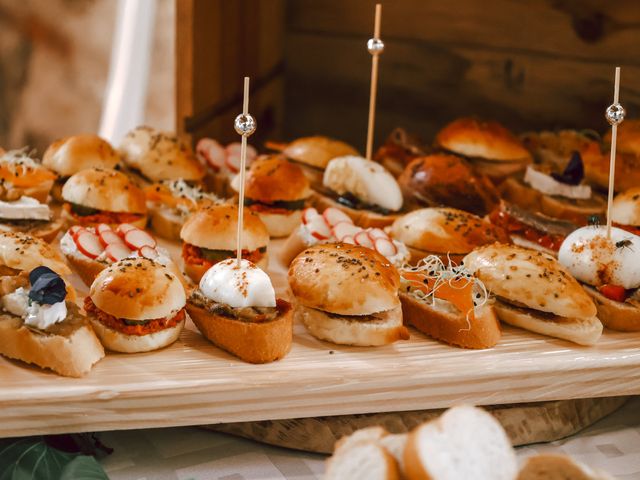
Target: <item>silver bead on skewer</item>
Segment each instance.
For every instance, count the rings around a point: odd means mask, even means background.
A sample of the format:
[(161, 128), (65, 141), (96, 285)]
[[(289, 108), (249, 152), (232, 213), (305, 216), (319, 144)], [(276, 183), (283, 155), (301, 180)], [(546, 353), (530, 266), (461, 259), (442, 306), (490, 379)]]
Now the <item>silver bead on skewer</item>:
[(240, 135), (247, 137), (251, 136), (255, 132), (257, 125), (255, 120), (252, 115), (243, 113), (237, 116), (234, 121), (234, 127), (236, 132)]
[(608, 107), (605, 113), (605, 117), (607, 121), (610, 125), (618, 125), (623, 122), (624, 118), (625, 118), (626, 112), (623, 106), (618, 103), (614, 103)]
[(372, 38), (367, 41), (367, 46), (368, 52), (372, 55), (378, 55), (384, 52), (385, 47), (384, 43), (381, 39), (377, 38)]

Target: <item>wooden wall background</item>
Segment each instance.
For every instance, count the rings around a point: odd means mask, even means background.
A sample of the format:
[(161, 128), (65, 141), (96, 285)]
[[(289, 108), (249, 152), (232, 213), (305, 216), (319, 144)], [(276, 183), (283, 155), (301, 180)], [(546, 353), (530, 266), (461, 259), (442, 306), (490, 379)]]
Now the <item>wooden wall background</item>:
[[(457, 0), (453, 2), (414, 0), (383, 0), (382, 38), (387, 46), (381, 60), (376, 138), (379, 143), (394, 126), (404, 125), (429, 140), (441, 125), (457, 116), (473, 114), (499, 120), (519, 131), (531, 129), (571, 127), (605, 130), (604, 109), (611, 103), (614, 65), (622, 66), (621, 99), (631, 118), (640, 113), (640, 3), (636, 0)], [(220, 49), (227, 57), (208, 51), (211, 63), (195, 67), (190, 117), (240, 93), (242, 71), (265, 76), (282, 62), (283, 91), (278, 91), (280, 80), (276, 80), (271, 92), (259, 91), (251, 110), (263, 116), (268, 109), (268, 125), (258, 124), (262, 136), (287, 139), (319, 132), (347, 140), (363, 150), (365, 140), (370, 64), (365, 44), (372, 32), (374, 0), (213, 0), (178, 0), (178, 7), (206, 2), (194, 16), (194, 36), (215, 36), (208, 49)], [(201, 124), (194, 132), (233, 138), (231, 122), (239, 107), (237, 103), (227, 114)], [(244, 18), (239, 15), (239, 8), (248, 13)], [(245, 38), (250, 27), (252, 41)], [(179, 84), (189, 83), (178, 77)]]

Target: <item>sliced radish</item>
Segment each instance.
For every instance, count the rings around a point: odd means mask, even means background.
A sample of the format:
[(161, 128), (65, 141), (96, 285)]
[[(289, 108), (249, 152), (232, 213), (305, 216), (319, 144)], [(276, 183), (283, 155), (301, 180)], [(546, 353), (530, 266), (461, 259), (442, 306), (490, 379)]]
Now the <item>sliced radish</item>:
[(122, 224), (121, 224), (117, 227), (116, 232), (122, 237), (123, 237), (127, 234), (126, 233), (132, 230), (138, 230), (138, 228), (130, 224), (124, 223)]
[(196, 154), (216, 171), (220, 170), (223, 167), (226, 154), (225, 153), (225, 149), (217, 141), (210, 138), (203, 138), (198, 143), (196, 149)]
[(225, 158), (225, 164), (228, 169), (232, 172), (234, 173), (238, 173), (240, 168), (240, 162), (241, 160), (240, 153), (236, 154), (228, 154)]
[(378, 228), (370, 228), (372, 229), (367, 229), (367, 232), (370, 238), (375, 242), (376, 239), (384, 239), (389, 240), (389, 237), (382, 229)]
[(138, 250), (139, 255), (142, 257), (148, 258), (153, 260), (158, 258), (159, 254), (157, 250), (156, 249), (149, 246), (145, 245)]
[(101, 244), (98, 236), (90, 232), (86, 231), (80, 233), (76, 236), (75, 241), (79, 251), (86, 256), (92, 259), (94, 259), (100, 255), (104, 250)]
[[(241, 152), (241, 142), (233, 142), (228, 144), (225, 150), (227, 155), (235, 156), (235, 155), (239, 156)], [(254, 160), (257, 156), (257, 150), (251, 145), (247, 145), (247, 150), (246, 154), (247, 156), (247, 160)]]
[(339, 222), (333, 226), (332, 230), (332, 234), (336, 239), (340, 241), (344, 241), (344, 236), (354, 236), (362, 231), (362, 228), (355, 225), (351, 223), (345, 222)]
[(386, 257), (392, 257), (397, 254), (397, 248), (394, 243), (390, 240), (383, 238), (377, 238), (374, 243), (375, 249), (381, 254)]
[(75, 226), (70, 227), (68, 231), (71, 236), (74, 237), (81, 232), (82, 232), (87, 230), (83, 227), (78, 225), (73, 225)]
[(96, 233), (99, 234), (105, 231), (112, 231), (112, 229), (109, 225), (102, 223), (98, 225), (95, 228)]
[(319, 216), (314, 217), (307, 223), (307, 227), (310, 231), (311, 235), (320, 240), (326, 240), (331, 236), (331, 232), (329, 227), (325, 221), (323, 217), (318, 215)]
[(330, 226), (333, 226), (337, 224), (342, 222), (353, 223), (350, 217), (340, 210), (336, 208), (330, 207), (325, 209), (322, 215)]
[(127, 246), (133, 250), (137, 250), (145, 246), (149, 246), (155, 248), (157, 244), (154, 238), (145, 231), (140, 229), (135, 229), (127, 232), (124, 237), (124, 240)]
[(308, 208), (303, 211), (302, 218), (302, 222), (303, 224), (307, 224), (313, 217), (315, 217), (319, 216), (319, 214), (315, 208)]
[(107, 245), (105, 252), (108, 258), (113, 261), (116, 262), (128, 257), (131, 253), (130, 249), (125, 245), (121, 243), (120, 244), (115, 243)]
[(356, 245), (356, 243), (354, 237), (350, 235), (346, 235), (348, 236), (343, 237), (341, 241), (343, 243)]
[(356, 244), (367, 248), (373, 248), (373, 242), (366, 232), (362, 231), (357, 234), (354, 237)]
[(115, 232), (111, 230), (104, 230), (98, 234), (101, 242), (104, 247), (111, 244), (124, 244), (122, 238)]

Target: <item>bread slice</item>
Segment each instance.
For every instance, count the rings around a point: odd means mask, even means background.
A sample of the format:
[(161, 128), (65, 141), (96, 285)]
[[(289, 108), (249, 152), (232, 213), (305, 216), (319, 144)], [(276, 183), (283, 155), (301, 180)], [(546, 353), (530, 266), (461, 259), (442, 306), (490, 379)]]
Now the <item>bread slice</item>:
[(427, 335), (437, 340), (459, 347), (475, 349), (481, 349), (490, 348), (497, 344), (501, 337), (500, 325), (492, 305), (485, 305), (475, 309), (475, 321), (468, 321), (465, 315), (455, 309), (446, 309), (446, 301), (437, 299), (436, 303), (429, 301), (421, 301), (409, 294), (401, 292), (399, 296), (401, 301), (404, 322), (416, 328)]
[(293, 231), (287, 238), (281, 247), (279, 253), (279, 257), (283, 264), (288, 267), (296, 256), (307, 248), (311, 246), (307, 243), (302, 234), (302, 225)]
[(64, 222), (60, 217), (51, 221), (40, 224), (36, 224), (35, 226), (23, 226), (7, 224), (0, 224), (0, 230), (24, 233), (43, 240), (48, 243), (52, 242), (56, 237), (64, 225)]
[(527, 458), (518, 475), (517, 480), (614, 480), (614, 477), (603, 471), (591, 468), (578, 462), (567, 456), (556, 454), (541, 454)]
[(385, 215), (368, 210), (364, 210), (354, 209), (342, 204), (323, 194), (316, 192), (309, 198), (310, 205), (320, 212), (330, 207), (336, 208), (342, 211), (350, 217), (356, 225), (365, 228), (383, 228), (393, 223), (402, 214), (396, 213)]
[(179, 215), (167, 208), (154, 202), (146, 202), (149, 210), (149, 224), (151, 229), (160, 237), (170, 240), (180, 241), (180, 232), (185, 220)]
[(410, 433), (404, 454), (405, 476), (410, 480), (459, 480), (463, 479), (486, 480), (514, 480), (518, 471), (515, 453), (507, 436), (501, 425), (493, 416), (481, 409), (464, 405), (451, 408), (437, 419), (419, 426)]
[(275, 320), (267, 322), (248, 322), (210, 313), (204, 309), (189, 302), (186, 308), (192, 320), (201, 333), (209, 340), (217, 346), (246, 362), (258, 364), (271, 362), (283, 358), (289, 351), (291, 347), (293, 334), (293, 312), (291, 306), (286, 302), (278, 300), (281, 309), (280, 314)]
[(64, 253), (65, 257), (73, 269), (87, 286), (91, 286), (98, 274), (108, 266), (99, 262), (83, 256), (79, 253), (75, 255)]
[(514, 306), (496, 299), (494, 307), (500, 320), (508, 324), (540, 334), (563, 339), (582, 345), (595, 345), (602, 334), (603, 326), (598, 317), (582, 318), (572, 318), (562, 317), (533, 310)]
[(585, 290), (593, 299), (598, 311), (598, 317), (604, 325), (604, 326), (613, 330), (624, 331), (640, 331), (640, 308), (627, 302), (620, 302), (609, 299), (600, 293), (597, 289), (584, 285)]
[(94, 364), (104, 357), (104, 349), (84, 316), (80, 315), (78, 308), (75, 304), (67, 302), (68, 318), (48, 329), (47, 333), (28, 328), (19, 317), (8, 314), (0, 314), (0, 354), (10, 358), (33, 364), (43, 368), (49, 369), (63, 376), (80, 377), (89, 372)]
[(296, 320), (302, 322), (314, 337), (337, 344), (359, 346), (378, 346), (390, 344), (396, 341), (409, 339), (409, 333), (402, 323), (402, 311), (400, 306), (388, 311), (372, 316), (363, 316), (361, 320), (354, 316), (343, 316), (331, 314), (296, 303), (294, 307), (294, 316)]
[(365, 442), (356, 444), (350, 448), (336, 452), (327, 462), (324, 480), (400, 480), (399, 469), (396, 460), (381, 446), (373, 442)]

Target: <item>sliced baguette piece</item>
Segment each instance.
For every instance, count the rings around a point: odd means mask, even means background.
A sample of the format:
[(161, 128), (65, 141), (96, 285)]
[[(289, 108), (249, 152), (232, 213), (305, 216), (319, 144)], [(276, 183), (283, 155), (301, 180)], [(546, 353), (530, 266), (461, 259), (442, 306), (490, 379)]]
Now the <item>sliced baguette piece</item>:
[(290, 304), (278, 298), (277, 302), (280, 314), (275, 320), (261, 323), (242, 321), (220, 315), (213, 314), (202, 308), (188, 302), (186, 308), (192, 320), (200, 332), (210, 341), (217, 346), (246, 362), (256, 364), (267, 363), (283, 358), (289, 351), (291, 347), (293, 334), (293, 311)]
[(570, 341), (580, 345), (590, 346), (596, 344), (602, 334), (603, 326), (598, 317), (580, 318), (569, 318), (518, 307), (497, 300), (493, 305), (500, 320), (510, 325), (541, 334)]
[(25, 326), (21, 318), (8, 314), (0, 314), (0, 354), (10, 358), (33, 364), (43, 368), (51, 370), (63, 376), (80, 377), (89, 372), (94, 364), (104, 357), (104, 349), (89, 324), (86, 318), (80, 314), (76, 305), (67, 301), (68, 318), (61, 322), (50, 327), (46, 333), (33, 330)]
[(609, 299), (603, 295), (596, 289), (589, 286), (583, 285), (586, 291), (593, 299), (598, 311), (598, 317), (605, 327), (613, 330), (622, 331), (640, 331), (640, 308), (627, 302), (620, 302)]
[(522, 466), (518, 475), (517, 480), (614, 480), (614, 477), (603, 471), (597, 469), (593, 469), (564, 455), (554, 454), (540, 454), (527, 458)]
[(446, 308), (447, 301), (437, 299), (435, 304), (430, 301), (421, 301), (409, 294), (401, 292), (399, 296), (401, 301), (404, 322), (435, 339), (455, 346), (474, 349), (481, 349), (490, 348), (497, 344), (501, 337), (500, 325), (492, 305), (485, 305), (475, 309), (475, 321), (468, 321), (466, 317), (454, 307), (450, 309)]
[(400, 306), (376, 315), (376, 317), (370, 316), (363, 316), (361, 321), (355, 316), (342, 316), (331, 314), (296, 303), (294, 307), (294, 318), (304, 324), (311, 334), (316, 338), (337, 344), (357, 346), (380, 346), (389, 344), (399, 340), (405, 340), (409, 338), (409, 333), (402, 323), (402, 311)]
[(389, 434), (387, 430), (380, 426), (372, 426), (357, 430), (351, 434), (342, 437), (336, 442), (334, 450), (335, 453), (345, 450), (362, 443), (376, 443)]
[(347, 449), (337, 451), (327, 462), (324, 480), (400, 480), (399, 470), (396, 459), (381, 446), (371, 441), (356, 444)]
[(365, 228), (383, 228), (393, 223), (402, 214), (396, 213), (385, 215), (367, 210), (362, 210), (354, 209), (342, 204), (323, 194), (316, 192), (309, 197), (309, 204), (320, 212), (324, 212), (328, 208), (332, 207), (341, 210), (351, 218), (356, 225)]
[(298, 228), (294, 229), (284, 242), (280, 249), (279, 257), (283, 264), (288, 267), (296, 256), (303, 251), (311, 246), (307, 242), (303, 236), (302, 231), (303, 226), (299, 226)]
[(7, 224), (0, 224), (0, 230), (11, 232), (17, 232), (26, 234), (43, 240), (48, 243), (52, 242), (56, 237), (64, 225), (64, 221), (60, 218), (57, 218), (45, 223), (40, 224), (33, 226), (23, 226)]
[(180, 232), (184, 223), (184, 219), (172, 211), (172, 210), (154, 202), (147, 202), (147, 206), (149, 210), (149, 226), (158, 236), (170, 240), (180, 241)]
[(405, 473), (409, 480), (459, 480), (463, 479), (486, 480), (512, 480), (516, 477), (518, 469), (515, 454), (507, 435), (498, 421), (484, 410), (470, 406), (462, 405), (450, 409), (437, 419), (419, 426), (410, 433), (404, 454)]

